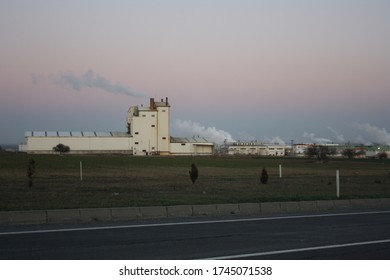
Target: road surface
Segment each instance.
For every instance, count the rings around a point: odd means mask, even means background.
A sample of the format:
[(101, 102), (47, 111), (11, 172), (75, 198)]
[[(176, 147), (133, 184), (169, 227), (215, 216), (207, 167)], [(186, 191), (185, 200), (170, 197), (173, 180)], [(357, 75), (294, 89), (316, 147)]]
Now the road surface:
[(286, 260), (323, 259), (337, 260), (341, 259), (386, 260), (390, 259), (390, 210), (381, 211), (341, 212), (286, 215), (234, 217), (222, 218), (195, 218), (183, 220), (156, 220), (120, 223), (76, 225), (56, 225), (0, 227), (0, 259), (22, 259), (26, 260), (41, 259), (58, 259), (62, 260), (95, 259), (107, 260), (134, 259), (278, 259)]

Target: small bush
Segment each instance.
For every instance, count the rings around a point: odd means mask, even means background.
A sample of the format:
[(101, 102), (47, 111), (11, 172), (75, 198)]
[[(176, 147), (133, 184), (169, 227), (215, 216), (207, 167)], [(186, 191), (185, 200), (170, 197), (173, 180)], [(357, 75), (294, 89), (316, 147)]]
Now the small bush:
[(28, 184), (29, 188), (32, 188), (33, 184), (33, 179), (35, 172), (35, 163), (34, 159), (30, 159), (29, 164), (28, 162), (27, 170)]
[(262, 184), (267, 184), (268, 180), (268, 174), (265, 168), (263, 168), (261, 173), (260, 180)]
[(68, 153), (70, 151), (70, 147), (60, 143), (61, 144), (56, 145), (58, 146), (53, 147), (53, 151), (58, 152), (61, 154), (64, 153)]
[(388, 157), (387, 153), (385, 152), (380, 152), (382, 153), (378, 153), (377, 155), (379, 159), (387, 159)]
[(192, 163), (191, 168), (190, 172), (189, 170), (190, 178), (191, 180), (193, 184), (194, 184), (198, 177), (199, 173), (197, 168), (195, 164)]

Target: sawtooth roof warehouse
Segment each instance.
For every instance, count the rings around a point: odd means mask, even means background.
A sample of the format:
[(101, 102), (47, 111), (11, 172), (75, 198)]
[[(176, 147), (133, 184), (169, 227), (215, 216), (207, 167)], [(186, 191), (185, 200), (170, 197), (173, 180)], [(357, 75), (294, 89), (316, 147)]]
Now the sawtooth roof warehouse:
[(59, 144), (69, 146), (71, 153), (124, 153), (136, 155), (150, 155), (154, 154), (163, 155), (212, 155), (214, 144), (201, 137), (192, 138), (178, 137), (172, 137), (170, 134), (170, 106), (167, 98), (158, 102), (150, 97), (150, 107), (145, 107), (133, 106), (129, 108), (127, 118), (127, 132), (68, 132), (46, 131), (29, 131), (25, 133), (26, 143), (24, 150), (29, 153), (54, 153), (53, 148)]

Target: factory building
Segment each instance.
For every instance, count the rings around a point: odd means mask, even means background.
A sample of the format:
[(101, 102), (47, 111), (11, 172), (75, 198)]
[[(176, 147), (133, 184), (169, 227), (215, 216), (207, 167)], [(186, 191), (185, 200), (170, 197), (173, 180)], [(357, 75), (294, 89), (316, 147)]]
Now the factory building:
[(170, 154), (170, 106), (167, 98), (165, 101), (161, 100), (161, 102), (155, 102), (154, 98), (150, 98), (150, 106), (148, 107), (140, 106), (142, 107), (136, 106), (130, 107), (127, 117), (127, 133), (133, 137), (133, 145), (132, 149), (134, 155), (143, 154), (157, 154), (165, 155)]
[(210, 155), (213, 151), (214, 144), (201, 137), (196, 138), (174, 137), (170, 136), (170, 105), (167, 98), (158, 102), (151, 98), (149, 106), (133, 106), (129, 108), (127, 118), (127, 132), (72, 132), (50, 131), (29, 131), (25, 133), (26, 141), (25, 150), (29, 153), (54, 153), (53, 148), (60, 143), (70, 148), (70, 153), (120, 153), (136, 155)]

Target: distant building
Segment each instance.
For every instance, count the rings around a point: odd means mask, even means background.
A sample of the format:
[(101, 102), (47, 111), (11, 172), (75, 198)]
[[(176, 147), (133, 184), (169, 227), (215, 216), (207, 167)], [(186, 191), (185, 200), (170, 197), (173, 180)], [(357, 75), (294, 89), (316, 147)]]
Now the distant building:
[(378, 157), (378, 155), (382, 154), (386, 154), (388, 158), (389, 156), (390, 158), (390, 146), (388, 145), (382, 145), (376, 144), (378, 145), (373, 145), (367, 146), (365, 147), (366, 151), (366, 157)]
[(385, 154), (390, 158), (390, 146), (386, 145), (373, 145), (367, 146), (359, 144), (354, 144), (348, 143), (344, 145), (333, 143), (321, 143), (323, 144), (307, 143), (291, 144), (291, 145), (262, 143), (255, 140), (250, 142), (240, 141), (229, 143), (224, 143), (220, 148), (220, 153), (227, 155), (246, 155), (269, 156), (273, 156), (278, 157), (282, 156), (305, 157), (307, 156), (307, 152), (309, 148), (317, 146), (328, 147), (328, 149), (331, 153), (330, 157), (344, 157), (343, 152), (347, 149), (352, 149), (354, 152), (354, 158), (359, 158), (378, 157)]
[(29, 131), (25, 133), (26, 143), (23, 147), (27, 153), (54, 153), (53, 148), (60, 143), (70, 147), (70, 153), (120, 153), (136, 155), (210, 155), (213, 151), (214, 144), (203, 138), (194, 138), (172, 137), (170, 134), (170, 106), (167, 98), (158, 102), (151, 98), (149, 107), (139, 106), (133, 106), (129, 108), (127, 118), (127, 132), (82, 132), (40, 131)]
[(331, 143), (314, 144), (312, 143), (300, 143), (298, 144), (293, 144), (292, 151), (292, 156), (302, 157), (306, 156), (307, 152), (309, 147), (318, 146), (329, 147), (327, 148), (333, 149), (335, 150), (335, 154), (332, 155), (335, 156), (339, 156), (340, 154), (339, 148), (339, 144)]
[(286, 146), (277, 144), (266, 144), (259, 142), (255, 141), (247, 142), (238, 141), (233, 143), (226, 143), (222, 149), (225, 154), (232, 155), (247, 155), (270, 156), (285, 156), (286, 152)]
[(300, 156), (305, 156), (308, 148), (311, 144), (293, 144), (292, 153), (293, 156), (297, 156), (302, 157)]

